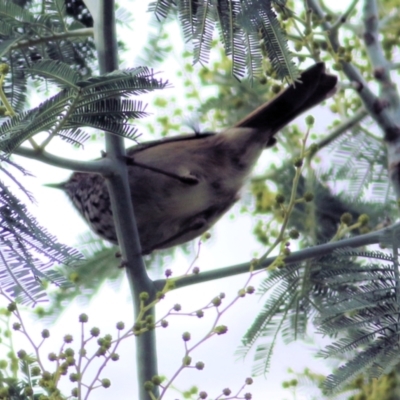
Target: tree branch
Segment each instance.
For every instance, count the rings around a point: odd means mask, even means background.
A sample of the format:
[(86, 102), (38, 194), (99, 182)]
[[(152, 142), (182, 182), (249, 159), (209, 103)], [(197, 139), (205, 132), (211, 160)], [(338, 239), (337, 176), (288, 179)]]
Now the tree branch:
[[(285, 264), (289, 264), (298, 263), (306, 260), (312, 258), (320, 257), (331, 253), (338, 249), (349, 248), (353, 248), (380, 243), (388, 247), (392, 242), (392, 235), (400, 236), (400, 222), (389, 227), (366, 234), (334, 242), (330, 242), (325, 244), (311, 247), (293, 253), (284, 259)], [(274, 262), (277, 257), (271, 257), (258, 264), (253, 262), (249, 262), (222, 268), (197, 274), (178, 277), (171, 280), (174, 282), (173, 289), (176, 289), (196, 284), (237, 275), (244, 273), (248, 273), (252, 270), (261, 270), (266, 268)], [(161, 279), (154, 282), (155, 286), (160, 289), (164, 287), (166, 283), (166, 279)]]
[(24, 39), (10, 46), (10, 49), (13, 50), (37, 45), (43, 43), (47, 43), (53, 40), (60, 40), (72, 38), (83, 37), (93, 37), (93, 28), (83, 28), (59, 33), (58, 32), (54, 32), (50, 35), (38, 38), (28, 39)]
[(79, 161), (68, 159), (54, 155), (45, 151), (45, 150), (38, 151), (24, 147), (20, 147), (13, 151), (13, 154), (36, 160), (41, 162), (61, 168), (76, 171), (92, 173), (97, 173), (105, 175), (109, 175), (112, 170), (112, 164), (108, 158), (103, 158), (98, 160), (90, 161)]
[[(364, 13), (363, 17), (365, 30), (364, 35), (366, 50), (374, 70), (374, 76), (378, 82), (381, 96), (387, 103), (392, 113), (392, 117), (398, 125), (400, 122), (400, 100), (396, 86), (391, 79), (390, 74), (390, 62), (385, 58), (384, 51), (380, 42), (379, 35), (379, 17), (377, 4), (375, 0), (365, 0), (364, 7)], [(392, 136), (386, 138), (388, 154), (389, 175), (398, 198), (400, 197), (400, 175), (399, 171), (400, 159), (400, 130), (394, 132)]]
[[(357, 68), (353, 64), (343, 61), (340, 61), (343, 71), (350, 81), (354, 82), (357, 91), (366, 108), (371, 116), (379, 125), (384, 132), (386, 137), (392, 137), (396, 132), (400, 132), (399, 127), (392, 117), (392, 113), (387, 108), (383, 107), (382, 103), (378, 97), (370, 90), (368, 85)], [(330, 43), (334, 51), (338, 52), (340, 45), (338, 37), (338, 29), (332, 29), (332, 25), (326, 20), (325, 15), (320, 5), (318, 0), (307, 0), (308, 5), (321, 20), (321, 25), (327, 32)]]
[[(141, 255), (141, 249), (139, 236), (136, 224), (128, 179), (127, 167), (125, 159), (125, 150), (122, 138), (111, 134), (106, 134), (106, 144), (107, 156), (112, 162), (114, 173), (106, 179), (110, 196), (113, 215), (115, 223), (117, 236), (126, 268), (135, 309), (135, 321), (140, 312), (140, 303), (139, 296), (141, 292), (148, 292), (152, 300), (155, 296), (155, 288), (146, 271), (144, 262)], [(95, 36), (101, 75), (118, 69), (118, 63), (115, 16), (114, 10), (115, 6), (112, 0), (97, 1), (98, 13), (98, 19), (95, 23)], [(137, 337), (136, 336), (137, 370), (137, 376), (139, 388), (139, 400), (148, 400), (150, 397), (143, 384), (157, 374), (157, 363), (155, 331), (151, 330)], [(155, 315), (154, 308), (148, 314)], [(156, 388), (153, 395), (158, 396), (158, 392)]]

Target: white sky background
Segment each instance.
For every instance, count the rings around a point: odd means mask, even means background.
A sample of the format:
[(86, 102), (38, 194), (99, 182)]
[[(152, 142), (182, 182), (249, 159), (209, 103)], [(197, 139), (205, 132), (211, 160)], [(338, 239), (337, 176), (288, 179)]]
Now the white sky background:
[[(187, 390), (194, 384), (209, 394), (209, 398), (215, 398), (227, 386), (234, 393), (251, 373), (253, 362), (252, 354), (244, 361), (233, 354), (240, 344), (241, 338), (263, 306), (265, 300), (253, 295), (244, 298), (230, 308), (219, 323), (228, 326), (228, 334), (214, 337), (203, 344), (192, 354), (193, 362), (203, 361), (206, 367), (203, 371), (185, 370), (173, 384), (181, 390)], [(71, 244), (76, 243), (76, 235), (87, 231), (87, 227), (61, 191), (42, 187), (43, 183), (59, 182), (67, 179), (70, 172), (25, 159), (20, 164), (35, 174), (36, 178), (23, 178), (23, 184), (34, 193), (38, 205), (29, 207), (31, 211), (50, 232), (58, 236), (61, 242)], [(128, 327), (132, 324), (133, 314), (128, 285), (125, 279), (121, 288), (115, 289), (107, 284), (88, 306), (75, 302), (68, 307), (55, 325), (49, 327), (51, 335), (42, 354), (44, 360), (50, 351), (56, 351), (61, 345), (63, 336), (69, 332), (76, 339), (73, 345), (77, 345), (79, 334), (78, 314), (84, 312), (89, 315), (88, 331), (92, 326), (98, 326), (103, 334), (108, 333), (116, 335), (115, 324), (122, 319)], [(213, 229), (213, 239), (203, 245), (197, 265), (201, 271), (245, 262), (253, 257), (253, 251), (262, 249), (251, 236), (252, 224), (250, 217), (240, 215), (240, 221), (230, 219), (228, 215)], [(313, 358), (317, 345), (300, 342), (288, 346), (281, 343), (276, 349), (268, 377), (259, 376), (244, 392), (249, 391), (255, 400), (268, 399), (292, 399), (290, 392), (281, 388), (282, 381), (290, 378), (286, 372), (289, 367), (300, 373), (306, 366), (319, 373), (329, 373), (330, 368), (324, 362)], [(169, 318), (170, 327), (157, 331), (159, 366), (159, 374), (171, 377), (180, 365), (184, 352), (181, 334), (188, 330), (192, 335), (191, 346), (209, 330), (214, 320), (215, 310), (209, 310), (203, 319), (185, 316)], [(194, 311), (205, 305), (222, 291), (227, 295), (223, 304), (229, 303), (246, 281), (247, 276), (239, 276), (173, 291), (157, 307), (157, 317), (163, 316), (176, 302), (182, 304), (182, 312)], [(108, 365), (100, 377), (111, 379), (111, 387), (107, 389), (97, 389), (89, 399), (135, 399), (137, 393), (134, 340), (129, 338), (119, 350), (120, 361)], [(124, 0), (119, 3), (132, 12), (134, 31), (119, 30), (118, 35), (132, 49), (124, 58), (121, 68), (137, 66), (136, 59), (146, 41), (145, 37), (148, 27), (148, 16), (144, 13), (148, 2)], [(52, 152), (80, 159), (98, 158), (102, 145), (87, 144), (84, 151), (72, 149), (64, 143), (57, 142), (47, 149)], [(163, 91), (166, 96), (176, 94), (180, 84), (175, 74), (181, 67), (176, 60), (170, 59), (164, 66), (156, 69), (163, 71), (163, 77), (171, 82), (175, 88)], [(173, 269), (175, 277), (184, 272), (192, 260), (179, 257), (166, 267)], [(40, 323), (27, 320), (28, 330), (37, 344), (40, 340), (40, 333), (44, 326)], [(178, 391), (170, 390), (164, 399), (171, 400), (184, 398)], [(324, 116), (318, 111), (313, 114), (317, 117), (317, 128), (325, 126)], [(21, 342), (15, 334), (15, 349), (23, 348), (29, 352), (30, 348)], [(312, 394), (305, 389), (304, 394), (296, 396), (296, 400), (309, 400)], [(64, 378), (64, 393), (68, 394), (74, 385)], [(260, 279), (253, 279), (251, 284), (257, 288)], [(263, 160), (268, 162), (269, 155), (265, 153)], [(180, 35), (177, 29), (174, 39)], [(149, 107), (147, 111), (157, 112)], [(143, 140), (147, 139), (144, 131)]]

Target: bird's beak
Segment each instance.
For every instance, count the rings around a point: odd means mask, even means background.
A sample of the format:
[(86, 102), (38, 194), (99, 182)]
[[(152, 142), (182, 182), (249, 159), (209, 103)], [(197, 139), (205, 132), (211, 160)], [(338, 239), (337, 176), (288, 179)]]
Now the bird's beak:
[(42, 185), (46, 187), (53, 188), (63, 190), (65, 189), (65, 182), (60, 182), (62, 183), (52, 183), (44, 184)]

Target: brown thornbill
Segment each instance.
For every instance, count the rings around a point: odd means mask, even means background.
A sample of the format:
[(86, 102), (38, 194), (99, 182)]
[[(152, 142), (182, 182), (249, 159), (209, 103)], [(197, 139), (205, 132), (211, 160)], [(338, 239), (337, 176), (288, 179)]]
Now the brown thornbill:
[[(208, 230), (239, 198), (239, 192), (252, 168), (265, 147), (274, 143), (273, 137), (279, 130), (305, 111), (318, 104), (334, 93), (337, 81), (335, 76), (327, 74), (323, 63), (318, 63), (303, 72), (295, 86), (291, 85), (271, 101), (263, 105), (234, 126), (218, 134), (194, 134), (146, 143), (127, 149), (130, 189), (140, 237), (143, 254), (184, 243), (199, 236)], [(68, 181), (61, 185), (92, 229), (102, 238), (117, 245), (117, 240), (108, 192), (104, 178), (99, 174), (75, 172)]]

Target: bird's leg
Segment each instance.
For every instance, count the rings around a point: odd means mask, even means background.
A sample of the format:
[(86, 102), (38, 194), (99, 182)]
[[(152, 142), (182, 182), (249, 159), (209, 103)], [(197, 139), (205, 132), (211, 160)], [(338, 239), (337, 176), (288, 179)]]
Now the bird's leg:
[(191, 185), (195, 185), (199, 183), (199, 180), (194, 176), (188, 173), (187, 175), (180, 175), (159, 169), (155, 167), (149, 166), (145, 164), (140, 163), (136, 161), (131, 157), (126, 157), (126, 161), (127, 165), (135, 166), (152, 171), (153, 172), (162, 174), (171, 178), (176, 179), (185, 184)]

